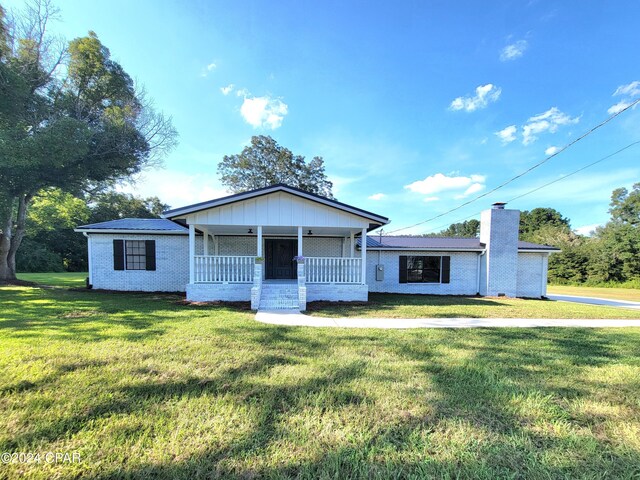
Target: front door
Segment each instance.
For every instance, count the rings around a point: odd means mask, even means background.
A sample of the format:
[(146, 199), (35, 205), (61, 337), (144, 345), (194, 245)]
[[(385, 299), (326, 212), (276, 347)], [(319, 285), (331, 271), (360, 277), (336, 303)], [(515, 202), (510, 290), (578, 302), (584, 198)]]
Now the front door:
[(265, 276), (266, 279), (297, 279), (297, 270), (295, 262), (293, 259), (297, 252), (297, 240), (287, 239), (265, 239), (265, 249), (266, 253), (265, 262), (266, 269)]

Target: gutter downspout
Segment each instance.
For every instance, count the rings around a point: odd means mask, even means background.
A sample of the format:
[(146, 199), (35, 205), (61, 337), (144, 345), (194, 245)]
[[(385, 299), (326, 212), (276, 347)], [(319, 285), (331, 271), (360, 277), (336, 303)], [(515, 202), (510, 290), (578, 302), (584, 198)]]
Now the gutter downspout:
[(477, 259), (477, 295), (481, 295), (480, 294), (481, 266), (481, 257), (486, 254), (486, 249), (484, 250), (478, 254)]
[(89, 234), (87, 232), (83, 232), (83, 235), (87, 238), (88, 254), (88, 283), (87, 288), (92, 288), (93, 284), (92, 265), (92, 245)]

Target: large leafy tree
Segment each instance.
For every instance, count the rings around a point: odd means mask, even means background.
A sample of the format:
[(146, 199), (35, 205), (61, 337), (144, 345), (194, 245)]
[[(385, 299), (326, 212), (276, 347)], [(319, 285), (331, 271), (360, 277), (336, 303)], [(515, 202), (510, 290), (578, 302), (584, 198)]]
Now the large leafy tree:
[(86, 259), (87, 255), (86, 239), (80, 234), (73, 231), (76, 226), (87, 223), (91, 212), (85, 201), (57, 188), (49, 188), (41, 191), (34, 197), (27, 215), (27, 225), (25, 237), (21, 248), (17, 252), (16, 261), (17, 271), (86, 271), (87, 267)]
[(640, 279), (640, 183), (636, 183), (630, 192), (625, 188), (616, 189), (612, 193), (610, 207), (611, 220), (603, 227), (597, 229), (592, 242), (592, 256), (589, 268), (589, 278), (596, 281), (610, 281), (621, 282)]
[(39, 191), (33, 200), (28, 212), (26, 233), (23, 243), (16, 256), (16, 266), (18, 271), (86, 271), (87, 246), (84, 237), (73, 230), (79, 225), (129, 217), (142, 218), (157, 218), (169, 207), (156, 197), (142, 198), (129, 194), (108, 190), (95, 195), (80, 198), (56, 188), (50, 188)]
[(92, 198), (90, 204), (90, 210), (89, 223), (95, 223), (124, 218), (160, 218), (162, 212), (169, 209), (169, 205), (165, 204), (157, 197), (140, 198), (131, 194), (111, 191), (102, 192)]
[(472, 219), (457, 223), (451, 224), (449, 227), (443, 230), (438, 233), (433, 235), (439, 237), (460, 237), (473, 238), (479, 236), (480, 226), (480, 222), (476, 219)]
[(279, 183), (283, 183), (309, 192), (332, 198), (332, 182), (328, 180), (325, 173), (324, 162), (321, 157), (315, 157), (307, 163), (304, 156), (295, 155), (288, 149), (280, 145), (271, 136), (252, 136), (250, 145), (246, 146), (240, 154), (225, 156), (218, 166), (218, 171), (222, 183), (235, 193), (246, 191)]
[(47, 25), (56, 12), (48, 0), (41, 0), (15, 18), (6, 19), (3, 10), (0, 34), (0, 184), (0, 281), (15, 280), (16, 253), (25, 235), (27, 211), (36, 193), (44, 188), (57, 187), (73, 193), (99, 189), (127, 177), (156, 162), (175, 144), (176, 134), (169, 119), (153, 111), (143, 92), (136, 89), (133, 81), (120, 65), (111, 59), (109, 51), (93, 32), (66, 45), (47, 37)]
[(635, 183), (630, 192), (625, 188), (618, 188), (612, 192), (610, 207), (609, 212), (614, 222), (622, 223), (634, 226), (640, 226), (640, 183)]
[(562, 216), (560, 212), (552, 208), (536, 208), (530, 211), (522, 211), (520, 217), (520, 224), (519, 231), (521, 240), (536, 241), (531, 238), (536, 236), (537, 232), (544, 228), (550, 227), (564, 231), (570, 229), (570, 223), (568, 219)]

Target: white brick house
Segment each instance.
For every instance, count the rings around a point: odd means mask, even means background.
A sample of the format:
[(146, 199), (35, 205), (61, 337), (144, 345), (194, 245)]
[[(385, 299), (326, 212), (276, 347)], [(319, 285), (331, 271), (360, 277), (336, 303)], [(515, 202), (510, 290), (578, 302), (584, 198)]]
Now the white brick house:
[(420, 294), (514, 296), (539, 298), (546, 295), (547, 258), (554, 248), (518, 241), (519, 210), (506, 210), (501, 203), (482, 214), (480, 238), (455, 238), (372, 236), (367, 234), (390, 222), (387, 218), (361, 209), (284, 185), (268, 187), (167, 211), (162, 219), (122, 219), (77, 227), (87, 237), (89, 256), (89, 283), (93, 288), (128, 291), (185, 291), (190, 301), (251, 301), (252, 308), (306, 308), (306, 301), (367, 301), (369, 291)]

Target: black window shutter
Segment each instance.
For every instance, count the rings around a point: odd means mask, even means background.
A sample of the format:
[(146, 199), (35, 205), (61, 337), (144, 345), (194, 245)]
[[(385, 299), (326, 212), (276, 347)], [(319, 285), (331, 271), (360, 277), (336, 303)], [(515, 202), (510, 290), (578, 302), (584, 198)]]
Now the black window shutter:
[(407, 256), (400, 256), (399, 259), (399, 283), (407, 283)]
[(156, 257), (155, 240), (145, 240), (146, 266), (146, 271), (156, 271)]
[(125, 270), (124, 245), (124, 240), (113, 240), (113, 250), (114, 270)]
[(444, 256), (442, 257), (441, 274), (441, 282), (444, 283), (450, 283), (450, 256)]

